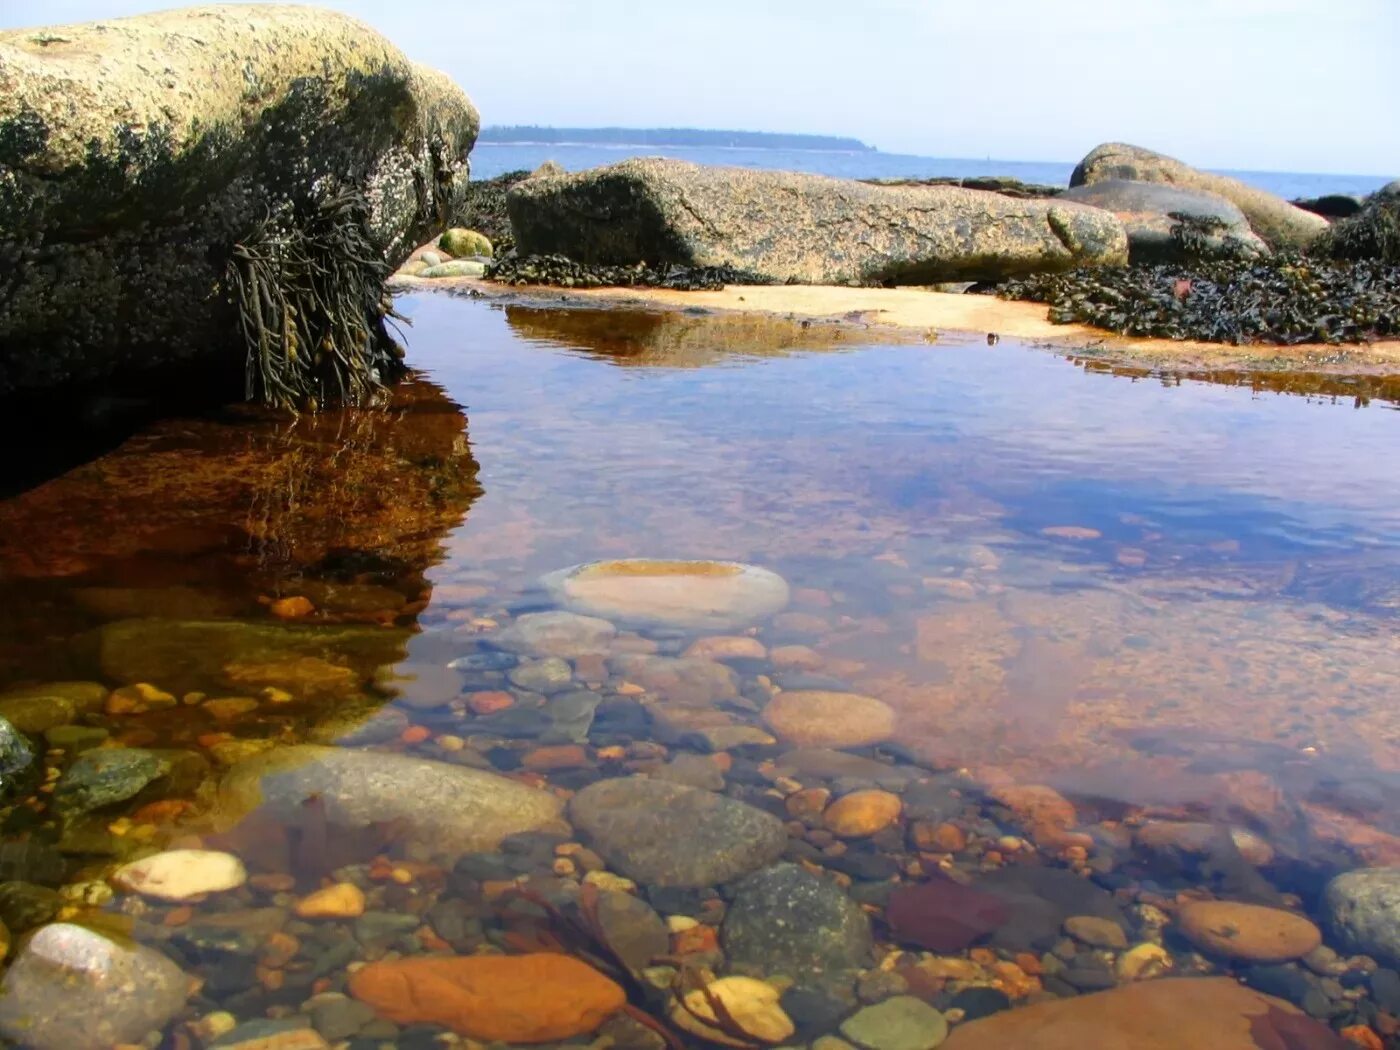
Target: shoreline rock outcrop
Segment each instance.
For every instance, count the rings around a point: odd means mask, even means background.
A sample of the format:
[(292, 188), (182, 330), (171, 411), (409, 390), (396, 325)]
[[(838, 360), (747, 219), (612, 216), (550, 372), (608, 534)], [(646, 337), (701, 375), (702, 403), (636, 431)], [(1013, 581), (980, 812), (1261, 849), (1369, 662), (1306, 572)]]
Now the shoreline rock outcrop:
[[(394, 45), (361, 22), (329, 11), (290, 5), (231, 5), (196, 8), (86, 24), (0, 32), (0, 274), (0, 397), (188, 363), (241, 376), (253, 327), (280, 318), (298, 331), (270, 330), (273, 378), (322, 400), (376, 385), (397, 356), (384, 330), (383, 278), (420, 243), (447, 228), (462, 204), (480, 117), (466, 95), (442, 74), (413, 64)], [(267, 257), (268, 294), (296, 308), (250, 318), (254, 296), (236, 294), (236, 245)], [(284, 283), (299, 263), (304, 274), (338, 266), (336, 292)], [(275, 382), (250, 370), (250, 386), (267, 400), (286, 402)]]
[(1272, 248), (1306, 248), (1326, 232), (1330, 224), (1322, 216), (1295, 206), (1272, 194), (1229, 177), (1201, 171), (1171, 157), (1140, 147), (1122, 143), (1105, 143), (1092, 150), (1075, 168), (1070, 179), (1071, 188), (1115, 180), (1170, 184), (1184, 189), (1201, 190), (1218, 195), (1236, 205), (1248, 219), (1254, 231)]
[(1126, 264), (1127, 239), (1120, 222), (1108, 211), (1051, 200), (1014, 200), (999, 194), (944, 186), (882, 186), (801, 173), (706, 166), (660, 158), (639, 158), (580, 173), (532, 177), (516, 185), (506, 197), (517, 250), (521, 255), (561, 254), (583, 262), (626, 265), (642, 262), (730, 268), (766, 281), (814, 284), (925, 284), (943, 281), (993, 279), (1081, 266)]

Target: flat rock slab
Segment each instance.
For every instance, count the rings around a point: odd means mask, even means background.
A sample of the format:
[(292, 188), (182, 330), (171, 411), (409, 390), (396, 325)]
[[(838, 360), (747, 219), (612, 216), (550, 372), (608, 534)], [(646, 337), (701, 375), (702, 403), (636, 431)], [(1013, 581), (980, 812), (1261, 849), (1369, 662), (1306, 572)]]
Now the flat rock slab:
[(1110, 180), (1126, 180), (1169, 184), (1190, 189), (1206, 190), (1236, 204), (1248, 219), (1253, 230), (1273, 248), (1306, 248), (1330, 227), (1326, 219), (1297, 207), (1272, 194), (1228, 177), (1200, 171), (1174, 158), (1137, 146), (1121, 143), (1106, 143), (1095, 148), (1076, 167), (1070, 179), (1071, 188)]
[(747, 804), (714, 793), (669, 782), (636, 777), (600, 781), (579, 792), (571, 802), (570, 814), (577, 828), (612, 867), (633, 880), (655, 886), (709, 888), (773, 863), (782, 853), (788, 836), (780, 819)]
[(115, 940), (76, 924), (58, 923), (44, 927), (29, 940), (0, 983), (0, 1033), (15, 1043), (36, 1050), (108, 1050), (114, 1044), (139, 1042), (151, 1030), (163, 1027), (183, 1006), (191, 987), (188, 978), (174, 962), (153, 948)]
[(775, 281), (812, 284), (933, 283), (944, 281), (992, 279), (1084, 265), (1120, 265), (1127, 261), (1127, 235), (1114, 215), (1081, 205), (1041, 200), (1015, 200), (998, 194), (944, 186), (882, 186), (799, 173), (705, 166), (659, 158), (642, 158), (575, 174), (527, 179), (509, 192), (507, 204), (518, 249), (522, 254), (563, 254), (584, 262), (628, 265), (640, 262), (729, 267)]
[(227, 772), (220, 789), (221, 810), (225, 820), (233, 821), (255, 812), (289, 823), (300, 819), (307, 799), (320, 797), (329, 822), (356, 827), (391, 822), (401, 829), (407, 841), (437, 854), (491, 851), (508, 835), (536, 830), (556, 822), (563, 805), (555, 796), (490, 772), (395, 754), (356, 751), (302, 744), (266, 752), (239, 763)]
[(1109, 991), (1010, 1010), (957, 1027), (942, 1046), (947, 1050), (1080, 1050), (1180, 1050), (1189, 1046), (1218, 1050), (1259, 1050), (1263, 1047), (1306, 1047), (1318, 1050), (1343, 1050), (1352, 1045), (1289, 1004), (1243, 987), (1228, 977), (1149, 980)]

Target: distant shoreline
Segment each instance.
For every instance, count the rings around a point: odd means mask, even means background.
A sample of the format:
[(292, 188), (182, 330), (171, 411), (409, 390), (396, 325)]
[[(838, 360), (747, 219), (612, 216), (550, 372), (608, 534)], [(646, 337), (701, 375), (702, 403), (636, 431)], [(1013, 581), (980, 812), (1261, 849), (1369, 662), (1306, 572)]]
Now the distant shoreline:
[(769, 145), (701, 145), (679, 142), (597, 142), (562, 140), (534, 141), (529, 140), (483, 141), (478, 140), (475, 148), (501, 147), (578, 147), (600, 149), (624, 149), (637, 150), (655, 148), (679, 148), (733, 151), (737, 152), (761, 150), (770, 152), (801, 153), (829, 153), (863, 155), (880, 152), (876, 148), (796, 147)]
[(495, 125), (482, 128), (477, 142), (483, 145), (506, 144), (510, 145), (553, 146), (564, 145), (635, 148), (658, 147), (687, 147), (721, 149), (759, 149), (803, 151), (867, 153), (876, 152), (875, 148), (853, 137), (821, 134), (748, 131), (729, 129), (706, 129), (675, 127), (637, 128), (615, 127), (555, 127), (539, 125)]

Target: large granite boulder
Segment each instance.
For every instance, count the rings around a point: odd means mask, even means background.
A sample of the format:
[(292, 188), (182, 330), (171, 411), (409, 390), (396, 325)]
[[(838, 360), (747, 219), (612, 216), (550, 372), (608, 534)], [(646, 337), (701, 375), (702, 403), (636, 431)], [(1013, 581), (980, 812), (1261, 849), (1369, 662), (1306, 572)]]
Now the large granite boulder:
[(1327, 220), (1311, 212), (1303, 210), (1272, 194), (1228, 177), (1200, 171), (1178, 160), (1141, 147), (1119, 143), (1107, 143), (1096, 147), (1075, 168), (1070, 180), (1070, 188), (1112, 180), (1126, 180), (1169, 184), (1213, 193), (1235, 204), (1248, 219), (1255, 233), (1273, 248), (1306, 248), (1329, 228)]
[[(0, 32), (0, 274), (0, 395), (184, 363), (223, 362), (241, 380), (246, 346), (226, 273), (236, 245), (313, 227), (342, 232), (352, 224), (373, 270), (396, 267), (416, 246), (446, 228), (463, 201), (479, 116), (467, 96), (443, 75), (415, 65), (381, 35), (354, 19), (314, 7), (223, 4), (87, 24)], [(303, 349), (325, 348), (314, 327), (303, 333)], [(378, 289), (366, 292), (365, 311), (379, 309)], [(388, 347), (366, 370), (393, 355)]]
[[(1121, 221), (1128, 235), (1130, 261), (1134, 264), (1181, 261), (1193, 257), (1256, 257), (1270, 253), (1267, 244), (1255, 234), (1241, 208), (1216, 193), (1165, 184), (1117, 179), (1111, 179), (1068, 189), (1058, 198), (1112, 211)], [(1178, 215), (1212, 226), (1209, 231), (1202, 228), (1199, 236), (1192, 237), (1192, 230), (1183, 227)]]
[(584, 172), (531, 178), (513, 187), (506, 199), (517, 249), (522, 254), (563, 254), (588, 263), (628, 265), (640, 262), (733, 268), (772, 281), (813, 284), (912, 284), (999, 278), (1084, 265), (1125, 264), (1128, 244), (1120, 222), (1101, 210), (1049, 200), (1015, 200), (998, 194), (944, 186), (881, 186), (808, 174), (706, 166), (660, 158), (639, 158)]

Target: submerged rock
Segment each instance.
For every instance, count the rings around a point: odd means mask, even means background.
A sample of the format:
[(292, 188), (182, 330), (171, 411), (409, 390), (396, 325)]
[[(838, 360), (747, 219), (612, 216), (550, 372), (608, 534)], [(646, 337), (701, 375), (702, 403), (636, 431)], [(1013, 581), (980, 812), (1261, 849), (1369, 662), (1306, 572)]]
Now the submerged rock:
[(1121, 224), (1105, 211), (1052, 201), (1014, 200), (997, 194), (942, 186), (891, 187), (798, 173), (704, 166), (660, 158), (642, 158), (576, 174), (525, 180), (509, 192), (507, 202), (517, 247), (522, 254), (560, 253), (588, 263), (634, 264), (640, 262), (733, 267), (772, 280), (814, 284), (922, 283), (996, 278), (1081, 265), (1112, 265), (1126, 263), (1127, 243)]
[(237, 857), (222, 852), (198, 849), (179, 849), (159, 853), (125, 865), (113, 874), (111, 881), (120, 889), (163, 900), (175, 901), (198, 900), (209, 894), (237, 889), (245, 883), (248, 874)]
[(740, 882), (722, 927), (722, 942), (729, 962), (768, 976), (782, 975), (803, 982), (829, 974), (858, 970), (868, 965), (873, 944), (869, 916), (831, 880), (814, 875), (794, 864), (781, 864), (756, 873)]
[(629, 559), (584, 564), (550, 573), (540, 582), (558, 603), (574, 611), (630, 626), (678, 628), (696, 630), (725, 630), (756, 623), (785, 607), (790, 597), (787, 583), (778, 575), (759, 567), (730, 562)]
[(1328, 220), (1293, 205), (1274, 195), (1231, 178), (1200, 171), (1178, 160), (1141, 147), (1119, 143), (1106, 143), (1095, 148), (1076, 167), (1070, 178), (1071, 188), (1114, 180), (1124, 180), (1170, 184), (1177, 187), (1214, 193), (1235, 204), (1248, 219), (1253, 230), (1272, 248), (1306, 248), (1328, 229)]
[[(208, 6), (79, 25), (0, 32), (0, 188), (0, 268), (13, 275), (0, 298), (0, 394), (97, 378), (119, 371), (206, 359), (241, 387), (245, 350), (234, 305), (225, 294), (225, 267), (235, 244), (255, 244), (268, 215), (286, 226), (303, 226), (338, 194), (350, 190), (364, 202), (357, 229), (373, 257), (363, 275), (373, 282), (435, 232), (462, 203), (479, 119), (467, 96), (442, 74), (416, 65), (369, 26), (334, 12), (293, 6)], [(309, 304), (300, 303), (307, 323), (318, 320)], [(352, 269), (349, 257), (324, 261)], [(340, 211), (339, 222), (351, 224), (353, 212)]]
[(768, 865), (779, 857), (786, 845), (787, 833), (779, 819), (754, 807), (704, 790), (646, 778), (617, 778), (598, 782), (579, 792), (570, 803), (570, 814), (576, 827), (615, 870), (644, 884), (671, 887), (711, 887)]
[(1321, 931), (1306, 917), (1281, 909), (1229, 901), (1194, 901), (1183, 906), (1178, 915), (1179, 928), (1185, 937), (1203, 951), (1226, 957), (1256, 962), (1281, 962), (1303, 957), (1322, 943)]
[(864, 1008), (841, 1024), (840, 1032), (861, 1050), (932, 1050), (942, 1044), (948, 1033), (948, 1025), (942, 1013), (916, 997), (901, 995)]
[(1046, 1002), (1007, 1011), (957, 1027), (943, 1044), (944, 1050), (1072, 1050), (1175, 1050), (1187, 1047), (1208, 1047), (1212, 1050), (1258, 1050), (1262, 1047), (1305, 1047), (1320, 1050), (1346, 1050), (1349, 1045), (1326, 1026), (1307, 1017), (1291, 1004), (1243, 987), (1229, 977), (1150, 980), (1099, 993)]
[(435, 957), (374, 962), (353, 973), (349, 981), (350, 994), (374, 1007), (381, 1016), (404, 1025), (438, 1024), (473, 1039), (509, 1043), (545, 1043), (590, 1034), (627, 1002), (621, 987), (584, 963), (564, 955), (538, 953), (517, 956)]
[(1343, 950), (1368, 954), (1391, 966), (1400, 966), (1400, 866), (1354, 870), (1337, 876), (1328, 883), (1323, 896), (1324, 924)]
[(54, 804), (60, 813), (75, 816), (134, 798), (150, 784), (171, 773), (172, 763), (168, 757), (142, 748), (89, 750), (79, 756), (60, 778), (53, 793)]
[(607, 620), (561, 611), (522, 614), (509, 626), (485, 638), (489, 645), (513, 653), (536, 657), (559, 657), (572, 659), (582, 655), (605, 652), (618, 630)]
[(792, 690), (779, 693), (764, 709), (763, 718), (785, 743), (804, 749), (861, 747), (882, 742), (893, 736), (895, 729), (894, 710), (878, 699), (860, 694), (817, 690)]
[(36, 783), (39, 773), (34, 751), (28, 740), (5, 718), (0, 717), (0, 802), (12, 798), (26, 791)]
[[(717, 1045), (745, 1048), (783, 1044), (796, 1031), (795, 1026), (780, 1004), (780, 991), (763, 981), (743, 976), (728, 976), (711, 982), (703, 989), (694, 989), (686, 993), (683, 1002), (673, 1000), (669, 1015), (672, 1025)], [(719, 1001), (728, 1017), (727, 1022), (720, 1022), (710, 997)]]
[(27, 942), (0, 985), (0, 1032), (17, 1044), (37, 1050), (108, 1050), (114, 1044), (140, 1042), (151, 1030), (162, 1028), (183, 1006), (190, 988), (188, 978), (173, 961), (150, 947), (115, 940), (80, 925), (61, 923), (44, 927)]
[(351, 751), (308, 744), (273, 750), (238, 763), (226, 774), (219, 791), (224, 820), (233, 821), (256, 811), (286, 823), (297, 820), (307, 800), (317, 796), (324, 804), (327, 819), (334, 824), (361, 827), (372, 824), (393, 824), (406, 841), (438, 855), (493, 850), (509, 835), (539, 829), (555, 822), (563, 805), (553, 795), (490, 772), (403, 755)]
[[(1220, 256), (1229, 258), (1267, 256), (1269, 246), (1253, 232), (1244, 213), (1234, 203), (1215, 193), (1158, 183), (1117, 179), (1109, 179), (1068, 189), (1060, 198), (1112, 211), (1123, 223), (1128, 237), (1130, 263), (1137, 264)], [(1178, 215), (1210, 225), (1213, 229), (1189, 240)]]

